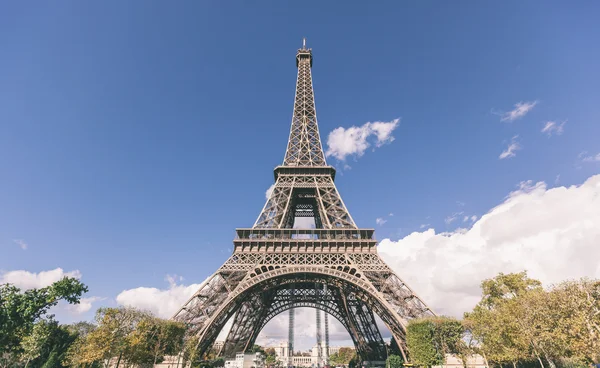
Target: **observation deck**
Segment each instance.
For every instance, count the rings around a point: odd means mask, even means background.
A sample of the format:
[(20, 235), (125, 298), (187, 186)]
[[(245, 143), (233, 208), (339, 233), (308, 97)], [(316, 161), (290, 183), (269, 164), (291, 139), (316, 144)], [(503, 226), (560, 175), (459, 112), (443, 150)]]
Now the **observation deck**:
[(312, 253), (376, 253), (377, 242), (374, 236), (374, 229), (352, 229), (348, 228), (326, 229), (306, 229), (252, 228), (238, 228), (236, 232), (236, 237), (234, 241), (234, 252), (255, 252)]

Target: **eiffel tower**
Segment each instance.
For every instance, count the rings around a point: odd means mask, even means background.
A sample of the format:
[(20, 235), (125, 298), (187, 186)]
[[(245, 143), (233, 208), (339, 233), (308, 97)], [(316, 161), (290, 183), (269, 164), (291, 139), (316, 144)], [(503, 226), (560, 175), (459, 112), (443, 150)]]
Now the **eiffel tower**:
[[(227, 321), (232, 317), (233, 323), (220, 352), (222, 356), (231, 357), (252, 347), (264, 326), (278, 314), (291, 309), (290, 320), (295, 307), (311, 307), (333, 316), (345, 327), (353, 341), (358, 355), (364, 362), (383, 362), (387, 356), (386, 348), (375, 319), (376, 313), (394, 335), (406, 362), (405, 326), (408, 320), (434, 314), (430, 308), (387, 266), (377, 253), (374, 229), (358, 228), (347, 209), (334, 183), (336, 171), (332, 166), (327, 165), (318, 129), (311, 72), (313, 61), (312, 50), (307, 48), (304, 40), (303, 47), (296, 52), (297, 80), (291, 129), (283, 165), (274, 168), (274, 188), (252, 228), (237, 228), (232, 255), (200, 288), (172, 318), (187, 323), (191, 332), (199, 338), (198, 350), (201, 355), (208, 351)], [(298, 218), (313, 218), (314, 228), (294, 228)]]

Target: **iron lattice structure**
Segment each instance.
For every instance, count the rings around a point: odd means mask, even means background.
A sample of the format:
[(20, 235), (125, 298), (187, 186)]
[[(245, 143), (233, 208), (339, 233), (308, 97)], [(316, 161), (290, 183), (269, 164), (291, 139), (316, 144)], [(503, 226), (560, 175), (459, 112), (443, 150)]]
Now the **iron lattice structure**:
[[(233, 323), (220, 354), (229, 357), (252, 347), (259, 333), (269, 320), (282, 312), (299, 307), (312, 307), (336, 318), (349, 332), (360, 358), (364, 361), (382, 361), (386, 359), (386, 351), (382, 337), (375, 321), (374, 313), (378, 315), (393, 334), (405, 357), (405, 328), (407, 320), (433, 314), (432, 310), (378, 257), (373, 229), (361, 229), (356, 226), (334, 184), (335, 169), (326, 163), (318, 130), (311, 73), (313, 60), (312, 51), (304, 46), (295, 54), (298, 73), (290, 136), (283, 164), (274, 169), (275, 184), (271, 194), (252, 228), (237, 228), (233, 254), (200, 288), (175, 315), (174, 319), (185, 322), (199, 338), (198, 348), (201, 354), (209, 349), (227, 321), (233, 317)], [(300, 217), (313, 217), (316, 229), (294, 229), (294, 220)]]

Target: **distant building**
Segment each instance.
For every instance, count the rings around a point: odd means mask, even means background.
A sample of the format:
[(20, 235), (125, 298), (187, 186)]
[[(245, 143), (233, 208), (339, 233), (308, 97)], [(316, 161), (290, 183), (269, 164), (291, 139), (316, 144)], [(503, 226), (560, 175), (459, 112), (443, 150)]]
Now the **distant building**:
[(264, 364), (264, 359), (263, 355), (259, 352), (255, 353), (245, 353), (241, 352), (237, 353), (235, 359), (225, 360), (225, 368), (263, 368)]
[[(319, 346), (315, 345), (310, 351), (310, 355), (306, 356), (300, 355), (298, 351), (292, 358), (291, 364), (296, 367), (324, 367), (326, 357), (339, 352), (340, 347), (334, 347), (330, 346), (328, 349), (328, 354), (326, 354), (327, 350), (324, 342), (320, 345), (321, 355), (321, 361), (319, 361)], [(264, 349), (273, 348), (278, 359), (285, 367), (289, 362), (289, 350), (287, 342), (281, 342), (278, 346), (265, 347)], [(348, 347), (353, 350), (354, 350), (354, 347)]]

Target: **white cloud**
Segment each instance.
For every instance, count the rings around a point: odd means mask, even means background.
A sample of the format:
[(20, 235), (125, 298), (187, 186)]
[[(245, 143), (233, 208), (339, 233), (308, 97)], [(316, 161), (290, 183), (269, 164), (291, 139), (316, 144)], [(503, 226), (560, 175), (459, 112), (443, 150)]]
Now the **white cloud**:
[(549, 137), (553, 135), (553, 134), (557, 135), (561, 135), (564, 131), (564, 125), (565, 125), (567, 121), (566, 120), (559, 124), (553, 121), (547, 121), (541, 131), (542, 133), (546, 133)]
[(388, 221), (382, 218), (377, 218), (376, 220), (376, 224), (381, 226), (382, 225), (386, 223)]
[(463, 218), (463, 222), (469, 222), (467, 221), (475, 222), (477, 220), (477, 216), (475, 215), (471, 215), (473, 216), (464, 216)]
[(362, 156), (366, 150), (373, 144), (378, 148), (385, 144), (390, 143), (394, 140), (392, 133), (395, 128), (399, 125), (399, 119), (395, 119), (389, 122), (368, 122), (359, 127), (353, 126), (347, 129), (339, 127), (328, 134), (326, 157), (332, 156), (340, 161), (344, 161), (346, 157), (352, 155), (358, 157)]
[(270, 197), (274, 189), (275, 185), (276, 184), (273, 184), (266, 190), (265, 195), (266, 199), (268, 200)]
[(595, 155), (587, 156), (583, 156), (588, 152), (583, 152), (579, 155), (583, 162), (600, 162), (600, 153), (598, 153)]
[(104, 300), (107, 298), (95, 297), (89, 297), (87, 298), (81, 298), (79, 304), (69, 304), (66, 308), (73, 313), (78, 314), (82, 314), (89, 311), (92, 307), (92, 304), (95, 302)]
[(547, 188), (545, 183), (522, 182), (516, 191), (509, 194), (503, 202), (484, 215), (468, 230), (463, 229), (448, 233), (436, 233), (434, 229), (413, 233), (397, 241), (383, 239), (378, 248), (381, 256), (437, 313), (458, 316), (472, 308), (480, 299), (479, 282), (500, 272), (518, 272), (527, 269), (529, 276), (541, 280), (546, 286), (563, 280), (583, 277), (600, 278), (600, 246), (600, 174), (589, 178), (579, 186)]
[(166, 279), (169, 283), (169, 289), (161, 289), (150, 287), (140, 287), (122, 291), (116, 298), (117, 304), (134, 307), (144, 310), (149, 310), (159, 317), (164, 318), (169, 318), (199, 289), (202, 284), (181, 285), (176, 283), (177, 276), (166, 275)]
[(21, 270), (9, 271), (0, 273), (0, 284), (8, 283), (13, 284), (19, 288), (25, 290), (46, 287), (57, 281), (58, 281), (65, 277), (81, 278), (81, 274), (79, 270), (77, 270), (66, 272), (61, 268), (55, 268), (57, 269), (46, 271), (42, 271), (38, 273)]
[(516, 156), (516, 151), (522, 149), (521, 145), (517, 142), (518, 134), (511, 139), (511, 141), (506, 150), (505, 150), (499, 155), (499, 159), (503, 159), (512, 157)]
[(516, 103), (513, 110), (507, 112), (501, 113), (501, 121), (507, 121), (511, 122), (520, 118), (526, 115), (530, 111), (537, 105), (538, 101), (524, 102), (520, 102)]
[(20, 239), (13, 239), (13, 242), (19, 246), (22, 250), (27, 250), (28, 246), (28, 245), (24, 240)]
[(462, 211), (460, 212), (456, 212), (449, 216), (444, 219), (446, 220), (444, 220), (447, 225), (451, 224), (453, 222), (460, 216), (465, 212)]
[(394, 213), (388, 213), (390, 214), (387, 216), (392, 217), (394, 216)]
[(430, 224), (428, 223), (426, 224), (422, 224), (420, 225), (420, 229), (422, 229), (430, 226)]

